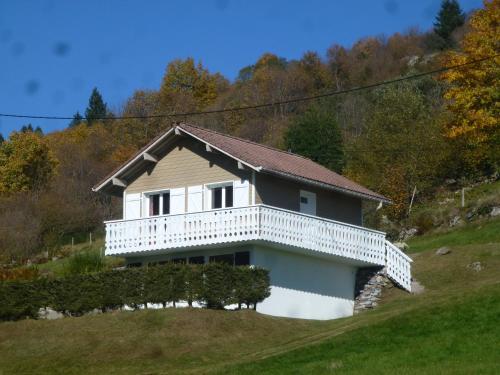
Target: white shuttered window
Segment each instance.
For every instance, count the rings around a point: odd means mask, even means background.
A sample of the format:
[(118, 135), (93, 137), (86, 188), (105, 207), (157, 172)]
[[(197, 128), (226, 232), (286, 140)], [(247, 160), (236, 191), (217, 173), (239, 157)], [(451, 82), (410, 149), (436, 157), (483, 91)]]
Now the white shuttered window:
[(192, 186), (188, 187), (188, 212), (198, 212), (203, 211), (203, 188), (202, 184), (197, 186)]
[(185, 213), (185, 188), (177, 188), (175, 189), (170, 189), (170, 213), (173, 214), (178, 214)]
[(139, 193), (135, 193), (133, 194), (125, 194), (125, 198), (124, 205), (125, 208), (124, 213), (124, 218), (128, 220), (131, 219), (137, 219), (141, 217), (141, 194)]
[(236, 180), (238, 181), (234, 181), (233, 187), (234, 193), (233, 191), (234, 197), (234, 207), (241, 207), (248, 206), (249, 204), (249, 189), (250, 185), (248, 180)]

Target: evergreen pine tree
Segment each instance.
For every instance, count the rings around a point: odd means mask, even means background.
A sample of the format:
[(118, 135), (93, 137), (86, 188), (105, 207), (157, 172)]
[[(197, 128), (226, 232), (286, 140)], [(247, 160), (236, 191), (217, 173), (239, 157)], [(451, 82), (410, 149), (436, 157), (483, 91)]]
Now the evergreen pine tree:
[(465, 15), (461, 9), (459, 4), (457, 0), (442, 0), (441, 7), (439, 12), (434, 23), (434, 32), (440, 37), (441, 37), (444, 43), (443, 49), (449, 47), (453, 45), (453, 41), (451, 38), (453, 31), (457, 28), (463, 25), (465, 21)]
[(5, 140), (2, 134), (0, 132), (0, 144), (2, 144)]
[(97, 89), (98, 88), (94, 88), (90, 97), (88, 106), (85, 112), (85, 116), (87, 120), (89, 126), (97, 119), (105, 118), (107, 113), (107, 106), (104, 102), (101, 95)]
[(83, 120), (83, 118), (79, 112), (78, 110), (74, 115), (73, 118), (74, 119), (70, 122), (69, 127), (74, 127), (80, 124)]
[(293, 121), (285, 135), (285, 143), (289, 150), (293, 152), (309, 158), (318, 163), (326, 167), (335, 171), (340, 172), (344, 165), (344, 155), (343, 142), (340, 128), (333, 114), (329, 109), (329, 103), (322, 103), (313, 105), (302, 115), (298, 117)]
[(33, 132), (33, 128), (31, 124), (27, 124), (29, 125), (24, 125), (22, 126), (20, 131), (23, 133), (32, 132)]

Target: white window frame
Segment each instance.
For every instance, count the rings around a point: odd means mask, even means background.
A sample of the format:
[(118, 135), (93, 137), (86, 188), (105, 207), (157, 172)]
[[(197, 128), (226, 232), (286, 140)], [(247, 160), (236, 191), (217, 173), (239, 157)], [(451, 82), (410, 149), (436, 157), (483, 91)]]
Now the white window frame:
[[(203, 195), (208, 201), (206, 210), (215, 210), (229, 208), (234, 208), (234, 180), (218, 182), (213, 183), (209, 183), (204, 185), (204, 190), (208, 193)], [(221, 208), (212, 208), (212, 191), (214, 188), (225, 187), (230, 186), (233, 188), (233, 206), (229, 207), (226, 207), (226, 189), (222, 189), (222, 201)]]
[(170, 189), (162, 189), (160, 190), (154, 190), (142, 192), (142, 202), (144, 202), (144, 211), (143, 213), (145, 218), (161, 216), (170, 215), (168, 214), (164, 214), (163, 212), (158, 215), (154, 216), (155, 215), (150, 215), (149, 206), (150, 208), (150, 196), (159, 194), (159, 208), (161, 212), (163, 209), (163, 194), (166, 193), (170, 193)]

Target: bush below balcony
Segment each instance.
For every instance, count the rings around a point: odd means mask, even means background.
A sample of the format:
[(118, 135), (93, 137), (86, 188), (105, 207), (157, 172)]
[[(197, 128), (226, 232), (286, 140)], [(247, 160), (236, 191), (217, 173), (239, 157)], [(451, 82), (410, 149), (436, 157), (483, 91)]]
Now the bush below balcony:
[(190, 265), (170, 264), (139, 268), (133, 268), (89, 274), (74, 275), (53, 279), (39, 279), (31, 281), (10, 281), (0, 283), (0, 320), (15, 320), (28, 317), (37, 318), (40, 309), (47, 307), (71, 316), (77, 316), (98, 309), (104, 312), (125, 307), (137, 309), (153, 304), (165, 306), (174, 305), (180, 301), (186, 301), (190, 307), (194, 302), (208, 308), (222, 309), (228, 305), (237, 304), (240, 309), (243, 304), (254, 307), (270, 295), (269, 282), (269, 272), (263, 269), (244, 266), (234, 267), (220, 263), (212, 263), (204, 265)]

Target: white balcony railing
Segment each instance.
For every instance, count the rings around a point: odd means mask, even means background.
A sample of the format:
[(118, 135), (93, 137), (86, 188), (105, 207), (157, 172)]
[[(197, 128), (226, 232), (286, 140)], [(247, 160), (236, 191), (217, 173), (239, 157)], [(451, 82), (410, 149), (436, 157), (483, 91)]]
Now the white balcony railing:
[(405, 254), (397, 247), (390, 242), (386, 240), (386, 270), (387, 276), (399, 284), (400, 286), (409, 291), (411, 291), (411, 265), (412, 259)]
[(410, 279), (410, 259), (397, 248), (386, 245), (385, 233), (357, 226), (264, 205), (254, 205), (245, 207), (214, 210), (194, 213), (161, 216), (139, 219), (110, 221), (106, 222), (106, 255), (122, 255), (147, 251), (202, 246), (249, 241), (264, 241), (328, 254), (369, 264), (387, 266), (388, 270), (400, 285), (406, 288)]

